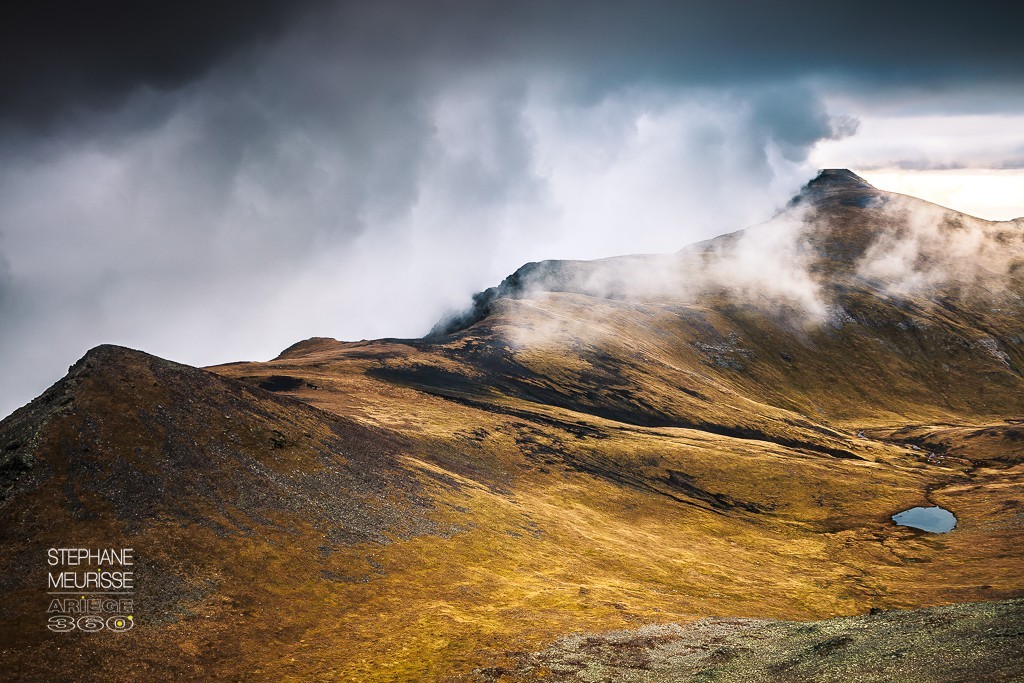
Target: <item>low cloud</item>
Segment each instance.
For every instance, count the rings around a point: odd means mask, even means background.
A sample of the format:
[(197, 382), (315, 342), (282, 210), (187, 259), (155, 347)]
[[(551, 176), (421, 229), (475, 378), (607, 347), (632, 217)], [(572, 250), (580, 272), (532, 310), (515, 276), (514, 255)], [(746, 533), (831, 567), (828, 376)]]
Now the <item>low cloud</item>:
[(898, 198), (886, 203), (885, 209), (896, 229), (880, 234), (858, 263), (857, 274), (872, 281), (892, 296), (925, 295), (952, 290), (970, 294), (981, 292), (992, 294), (1003, 291), (1024, 257), (1024, 234), (1019, 223), (992, 223), (961, 214), (913, 198)]
[(749, 228), (734, 240), (726, 242), (711, 251), (705, 263), (701, 279), (701, 289), (722, 289), (738, 300), (749, 303), (769, 312), (795, 311), (797, 315), (811, 321), (823, 320), (829, 311), (819, 282), (811, 273), (814, 256), (807, 244), (806, 235), (815, 228), (803, 209), (791, 209), (767, 223)]

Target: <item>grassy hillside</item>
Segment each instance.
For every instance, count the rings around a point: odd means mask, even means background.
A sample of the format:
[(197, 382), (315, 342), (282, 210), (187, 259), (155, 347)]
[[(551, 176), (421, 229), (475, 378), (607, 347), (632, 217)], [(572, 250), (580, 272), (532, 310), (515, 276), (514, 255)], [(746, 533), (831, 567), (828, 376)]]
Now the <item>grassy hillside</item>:
[[(745, 234), (729, 235), (670, 256), (531, 264), (424, 339), (346, 343), (320, 338), (298, 343), (273, 360), (197, 370), (117, 347), (96, 348), (40, 398), (0, 423), (0, 531), (7, 554), (0, 653), (7, 670), (19, 678), (198, 678), (272, 680), (441, 680), (470, 678), (474, 669), (518, 666), (523, 652), (540, 651), (561, 636), (721, 617), (805, 620), (953, 603), (1002, 600), (1024, 596), (1019, 574), (1024, 525), (1021, 509), (1024, 325), (1015, 260), (941, 278), (950, 267), (927, 239), (969, 234), (998, 240), (1015, 259), (1019, 229), (928, 209), (939, 227), (912, 240), (926, 258), (913, 273), (927, 286), (909, 287), (884, 267), (921, 218), (904, 210), (910, 200), (879, 192), (844, 174), (825, 174), (758, 234), (753, 248), (784, 257), (804, 275), (797, 286), (738, 287), (751, 246)], [(136, 626), (130, 633), (54, 634), (44, 629), (47, 547), (134, 547), (139, 558)], [(943, 504), (960, 518), (955, 531), (939, 536), (892, 525), (894, 512), (922, 504)]]

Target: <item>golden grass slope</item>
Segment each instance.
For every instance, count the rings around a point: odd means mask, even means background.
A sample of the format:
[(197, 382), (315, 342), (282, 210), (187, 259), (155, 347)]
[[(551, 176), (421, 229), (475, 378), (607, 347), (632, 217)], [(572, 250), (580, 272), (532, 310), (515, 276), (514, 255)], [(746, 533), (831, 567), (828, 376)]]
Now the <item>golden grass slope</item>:
[[(849, 280), (851, 253), (864, 253), (874, 214), (858, 203), (867, 189), (824, 191), (839, 204), (818, 203), (838, 232), (819, 272), (842, 316), (815, 322), (714, 290), (692, 297), (604, 297), (579, 291), (525, 290), (491, 299), (483, 319), (431, 339), (344, 343), (322, 338), (299, 343), (267, 363), (233, 363), (202, 371), (117, 347), (94, 349), (46, 394), (1, 423), (0, 534), (7, 559), (0, 658), (15, 678), (408, 681), (466, 679), (476, 668), (512, 666), (518, 653), (537, 651), (566, 634), (690, 622), (707, 616), (806, 619), (1022, 596), (1022, 463), (1016, 423), (1024, 411), (1021, 309), (947, 292), (892, 297), (867, 280)], [(137, 627), (127, 634), (52, 634), (44, 629), (45, 548), (56, 545), (132, 546), (140, 559)], [(934, 535), (892, 525), (891, 514), (924, 503), (944, 505), (960, 518), (952, 534)]]

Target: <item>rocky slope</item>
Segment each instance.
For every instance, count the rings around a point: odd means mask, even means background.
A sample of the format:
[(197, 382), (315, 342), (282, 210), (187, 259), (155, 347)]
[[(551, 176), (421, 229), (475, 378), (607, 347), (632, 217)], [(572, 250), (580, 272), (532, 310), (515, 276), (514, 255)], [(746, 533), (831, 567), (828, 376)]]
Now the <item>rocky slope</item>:
[(979, 677), (994, 682), (1019, 680), (1024, 649), (1024, 600), (990, 603), (972, 603), (910, 611), (882, 611), (874, 614), (812, 622), (794, 622), (741, 619), (706, 619), (684, 626), (673, 625), (651, 626), (631, 631), (571, 636), (538, 653), (523, 656), (519, 667), (485, 669), (474, 672), (478, 681), (584, 681), (607, 680), (639, 682), (712, 681), (744, 683), (751, 681), (805, 682), (850, 680), (867, 683), (903, 680), (934, 681), (960, 681)]

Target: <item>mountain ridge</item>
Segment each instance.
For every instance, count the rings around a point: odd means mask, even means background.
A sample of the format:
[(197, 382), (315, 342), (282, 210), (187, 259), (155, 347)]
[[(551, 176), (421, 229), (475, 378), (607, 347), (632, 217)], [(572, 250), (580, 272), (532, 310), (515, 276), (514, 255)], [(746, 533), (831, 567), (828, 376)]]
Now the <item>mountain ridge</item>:
[[(636, 295), (664, 296), (696, 287), (722, 287), (722, 274), (713, 274), (710, 283), (702, 272), (710, 261), (721, 260), (730, 248), (759, 232), (791, 232), (780, 240), (764, 239), (759, 246), (768, 251), (784, 246), (794, 253), (814, 250), (814, 263), (793, 262), (792, 268), (855, 270), (873, 247), (883, 246), (887, 237), (898, 243), (909, 222), (906, 217), (925, 213), (952, 229), (966, 225), (972, 230), (999, 233), (989, 239), (1013, 245), (1018, 254), (1024, 251), (1020, 221), (985, 221), (915, 198), (877, 189), (848, 169), (822, 169), (768, 222), (686, 246), (674, 254), (616, 256), (591, 261), (569, 260), (548, 260), (526, 263), (496, 285), (473, 295), (470, 307), (440, 319), (424, 337), (435, 340), (468, 328), (489, 316), (500, 299), (527, 297), (532, 292), (573, 292), (601, 298), (629, 298)], [(850, 220), (850, 209), (873, 214), (870, 220)], [(792, 223), (800, 223), (803, 227), (794, 231)], [(630, 280), (641, 280), (642, 285), (631, 284)]]

